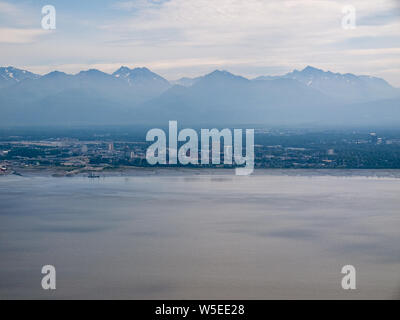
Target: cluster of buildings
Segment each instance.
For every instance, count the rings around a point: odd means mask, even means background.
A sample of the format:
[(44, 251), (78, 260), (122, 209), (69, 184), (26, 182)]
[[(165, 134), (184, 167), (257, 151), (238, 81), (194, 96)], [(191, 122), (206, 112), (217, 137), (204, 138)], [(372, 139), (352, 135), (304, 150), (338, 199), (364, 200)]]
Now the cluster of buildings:
[(145, 154), (146, 144), (138, 142), (120, 142), (98, 141), (81, 141), (73, 139), (64, 139), (55, 141), (22, 141), (6, 142), (0, 143), (0, 172), (5, 173), (12, 167), (15, 171), (19, 168), (55, 167), (69, 171), (73, 169), (96, 170), (101, 170), (107, 167), (118, 165), (132, 165), (145, 161)]
[[(255, 168), (400, 168), (400, 140), (399, 135), (393, 134), (380, 137), (375, 131), (364, 134), (342, 133), (312, 133), (272, 132), (266, 131), (257, 133), (256, 137), (255, 154)], [(97, 171), (128, 166), (144, 167), (150, 165), (146, 159), (146, 151), (150, 143), (145, 141), (121, 140), (111, 141), (110, 137), (94, 137), (94, 140), (62, 138), (35, 141), (19, 140), (0, 141), (0, 174), (6, 174), (17, 171), (21, 168), (55, 168), (62, 174), (74, 174), (87, 171)], [(221, 153), (221, 164), (212, 167), (227, 167), (223, 163), (224, 155), (233, 151), (226, 148)], [(187, 156), (191, 156), (189, 150)]]

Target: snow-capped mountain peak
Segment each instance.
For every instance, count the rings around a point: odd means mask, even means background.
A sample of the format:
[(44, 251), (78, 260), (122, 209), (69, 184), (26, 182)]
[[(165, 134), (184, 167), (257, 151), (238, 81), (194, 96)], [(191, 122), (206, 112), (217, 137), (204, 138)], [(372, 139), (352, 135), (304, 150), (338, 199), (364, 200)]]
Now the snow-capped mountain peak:
[(9, 67), (0, 67), (0, 87), (2, 87), (14, 84), (27, 79), (36, 79), (40, 77), (40, 75), (35, 74), (25, 70), (15, 68), (11, 66), (7, 66)]
[(149, 85), (169, 87), (170, 85), (168, 81), (162, 77), (145, 67), (139, 67), (132, 69), (126, 66), (122, 66), (112, 74), (115, 78), (122, 79), (128, 82), (129, 86)]

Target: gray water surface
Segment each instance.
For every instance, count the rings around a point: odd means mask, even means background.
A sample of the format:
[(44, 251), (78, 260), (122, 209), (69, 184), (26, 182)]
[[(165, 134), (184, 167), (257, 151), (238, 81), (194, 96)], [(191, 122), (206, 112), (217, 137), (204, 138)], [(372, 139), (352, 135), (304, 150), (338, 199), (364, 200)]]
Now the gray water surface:
[[(400, 176), (398, 171), (380, 172), (347, 173), (306, 171), (299, 174), (293, 172), (260, 170), (254, 176), (242, 177), (223, 172), (180, 172), (146, 175), (135, 174), (94, 179), (83, 177), (61, 178), (33, 175), (25, 177), (11, 176), (0, 177), (0, 299), (21, 298), (50, 298), (195, 299), (319, 299), (400, 298)], [(57, 290), (45, 292), (41, 287), (41, 267), (48, 264), (55, 265), (57, 273)], [(353, 264), (357, 272), (357, 290), (343, 290), (341, 286), (341, 267)]]

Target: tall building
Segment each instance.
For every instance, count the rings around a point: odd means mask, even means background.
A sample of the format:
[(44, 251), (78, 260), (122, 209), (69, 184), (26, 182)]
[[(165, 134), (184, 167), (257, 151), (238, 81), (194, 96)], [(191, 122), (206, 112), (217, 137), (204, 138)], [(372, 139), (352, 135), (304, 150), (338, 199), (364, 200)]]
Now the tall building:
[(370, 139), (372, 143), (377, 143), (378, 139), (377, 134), (375, 132), (371, 132), (370, 135)]

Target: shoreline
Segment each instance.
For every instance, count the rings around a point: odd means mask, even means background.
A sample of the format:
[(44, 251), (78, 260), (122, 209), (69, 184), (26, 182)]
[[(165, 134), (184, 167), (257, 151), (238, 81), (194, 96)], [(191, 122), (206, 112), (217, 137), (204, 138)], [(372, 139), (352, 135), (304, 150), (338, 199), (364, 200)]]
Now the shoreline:
[[(134, 176), (165, 176), (218, 175), (235, 176), (235, 168), (201, 168), (179, 167), (122, 167), (103, 170), (96, 168), (84, 168), (65, 171), (58, 168), (41, 167), (41, 168), (21, 168), (9, 170), (8, 172), (0, 174), (0, 178), (7, 176), (19, 176), (23, 177), (38, 176), (44, 176), (57, 178), (86, 177), (92, 172), (99, 177)], [(366, 177), (389, 178), (400, 178), (400, 169), (318, 169), (268, 168), (256, 168), (250, 176), (261, 176), (266, 175), (277, 176), (281, 175), (290, 176), (326, 176), (349, 177)]]

